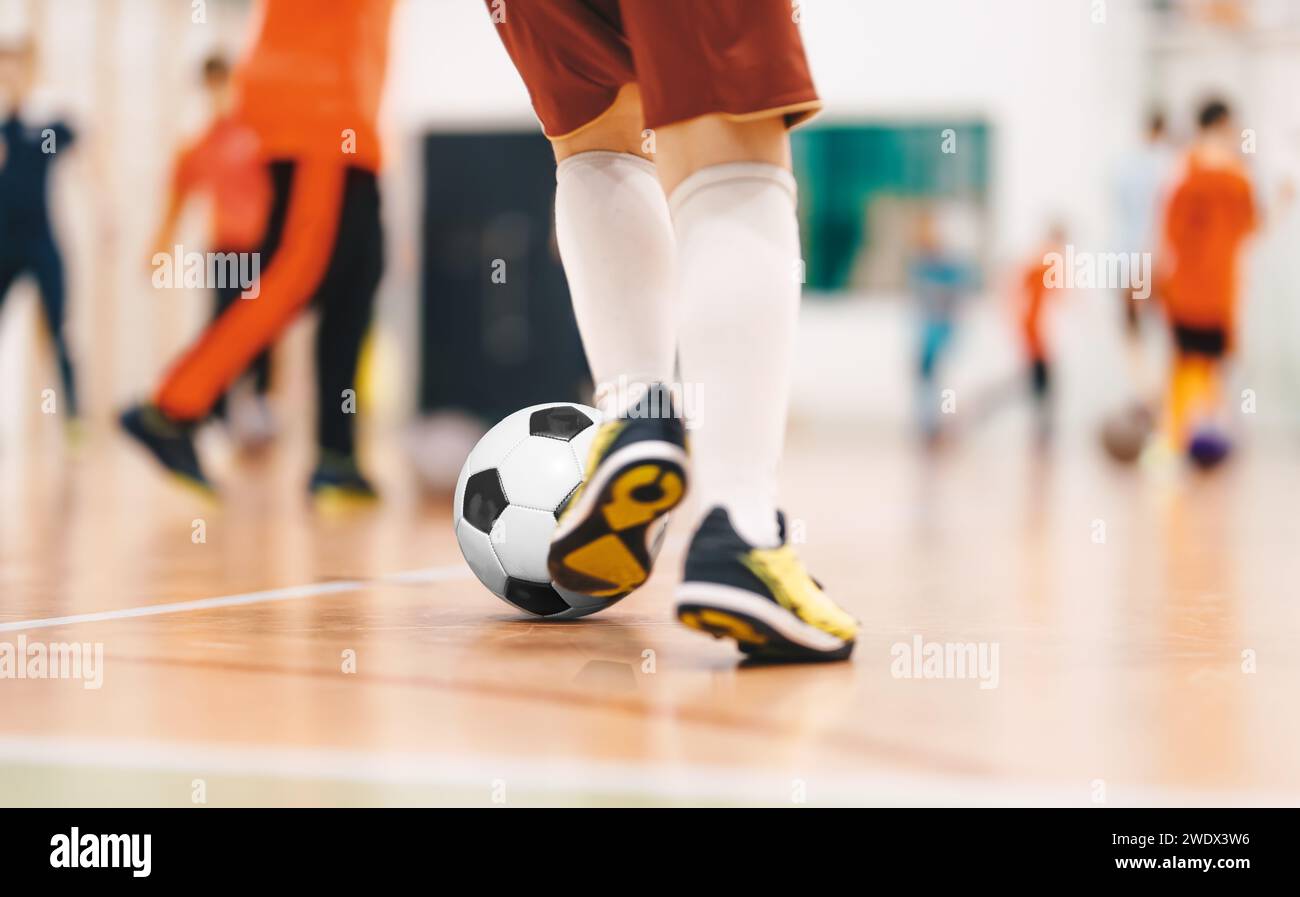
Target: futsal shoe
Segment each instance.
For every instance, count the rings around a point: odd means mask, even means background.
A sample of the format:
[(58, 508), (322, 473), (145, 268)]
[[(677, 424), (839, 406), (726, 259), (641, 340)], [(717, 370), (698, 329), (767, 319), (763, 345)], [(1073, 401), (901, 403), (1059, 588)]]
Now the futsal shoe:
[(562, 588), (597, 597), (622, 597), (641, 585), (649, 577), (663, 529), (658, 523), (685, 498), (687, 487), (688, 455), (683, 421), (673, 406), (668, 388), (656, 384), (623, 416), (603, 423), (592, 440), (583, 481), (562, 510), (548, 552), (548, 569), (554, 583)]
[(309, 482), (309, 491), (318, 509), (326, 511), (343, 510), (372, 505), (378, 501), (379, 495), (372, 485), (361, 473), (355, 457), (334, 452), (323, 451)]
[(122, 428), (148, 450), (159, 463), (179, 482), (209, 497), (215, 496), (214, 488), (202, 470), (193, 441), (194, 424), (171, 420), (155, 405), (144, 403), (127, 408), (118, 419)]
[(853, 649), (859, 623), (833, 602), (806, 570), (786, 538), (784, 516), (778, 514), (781, 545), (774, 548), (760, 548), (746, 542), (733, 528), (726, 510), (717, 506), (707, 515), (693, 537), (686, 559), (684, 578), (676, 593), (676, 616), (683, 624), (719, 638), (730, 637), (751, 660), (767, 662), (834, 661), (848, 659)]

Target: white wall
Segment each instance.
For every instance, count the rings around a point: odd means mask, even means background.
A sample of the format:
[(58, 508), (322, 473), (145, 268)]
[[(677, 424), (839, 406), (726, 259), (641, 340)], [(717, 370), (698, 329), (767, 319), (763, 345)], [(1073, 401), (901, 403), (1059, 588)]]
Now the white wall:
[[(1017, 249), (1034, 239), (1048, 216), (1063, 211), (1087, 233), (1104, 228), (1105, 200), (1095, 186), (1134, 131), (1146, 98), (1123, 85), (1138, 83), (1144, 25), (1135, 0), (1111, 1), (1104, 24), (1092, 23), (1093, 0), (800, 0), (801, 25), (816, 83), (826, 102), (825, 120), (920, 119), (984, 116), (994, 125), (995, 203), (999, 245)], [(390, 113), (406, 126), (445, 129), (464, 127), (536, 127), (525, 92), (497, 37), (483, 5), (463, 0), (406, 0), (396, 36)]]

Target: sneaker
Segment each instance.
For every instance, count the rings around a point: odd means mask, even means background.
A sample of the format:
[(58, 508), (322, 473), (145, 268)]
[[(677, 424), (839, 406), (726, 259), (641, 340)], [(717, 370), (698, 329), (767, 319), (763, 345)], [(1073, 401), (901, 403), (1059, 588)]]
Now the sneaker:
[(214, 488), (202, 470), (194, 444), (194, 424), (175, 421), (167, 417), (154, 404), (142, 403), (126, 409), (121, 415), (119, 421), (123, 429), (147, 450), (175, 478), (188, 487), (194, 488), (209, 496), (215, 495)]
[(649, 577), (663, 529), (659, 524), (686, 496), (688, 460), (684, 424), (673, 407), (667, 387), (653, 386), (638, 405), (647, 415), (622, 417), (602, 423), (590, 447), (584, 481), (562, 511), (550, 544), (547, 567), (556, 586), (596, 597), (622, 597), (641, 585)]
[(372, 504), (378, 501), (379, 495), (372, 485), (361, 473), (355, 457), (332, 452), (324, 451), (309, 481), (309, 491), (315, 503), (323, 510), (341, 509)]
[(685, 625), (720, 638), (732, 638), (751, 659), (767, 661), (827, 661), (848, 659), (853, 649), (859, 623), (826, 595), (819, 583), (809, 575), (791, 546), (786, 543), (784, 516), (778, 515), (781, 544), (774, 548), (760, 548), (746, 542), (733, 528), (726, 510), (718, 506), (708, 514), (693, 537), (687, 556), (684, 578), (676, 593), (676, 617)]

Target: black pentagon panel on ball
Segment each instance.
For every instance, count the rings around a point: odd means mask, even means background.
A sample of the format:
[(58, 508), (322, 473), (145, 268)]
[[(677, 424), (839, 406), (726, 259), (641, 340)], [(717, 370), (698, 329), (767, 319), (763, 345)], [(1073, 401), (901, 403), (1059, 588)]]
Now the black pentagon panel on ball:
[(553, 615), (570, 609), (570, 605), (562, 598), (550, 583), (541, 583), (511, 578), (507, 579), (505, 592), (507, 601), (531, 613), (541, 616)]
[(593, 424), (592, 420), (579, 409), (569, 406), (557, 406), (534, 411), (530, 417), (530, 435), (546, 437), (569, 441)]
[(495, 521), (509, 504), (501, 484), (499, 474), (495, 468), (475, 473), (467, 479), (463, 502), (463, 517), (475, 528), (485, 533), (489, 533)]

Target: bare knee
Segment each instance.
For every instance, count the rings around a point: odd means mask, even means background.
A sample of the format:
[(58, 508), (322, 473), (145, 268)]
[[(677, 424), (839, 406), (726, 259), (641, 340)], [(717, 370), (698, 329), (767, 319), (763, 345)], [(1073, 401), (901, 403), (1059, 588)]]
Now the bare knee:
[(633, 154), (654, 162), (652, 147), (643, 136), (643, 115), (639, 88), (634, 84), (623, 85), (612, 105), (598, 118), (572, 135), (551, 141), (557, 162), (580, 153), (596, 151), (607, 151)]
[(655, 157), (661, 182), (666, 192), (670, 193), (690, 175), (706, 167), (734, 162), (762, 162), (790, 169), (791, 164), (788, 134), (783, 117), (776, 115), (750, 120), (735, 120), (719, 114), (711, 114), (657, 129), (654, 136), (657, 152)]

